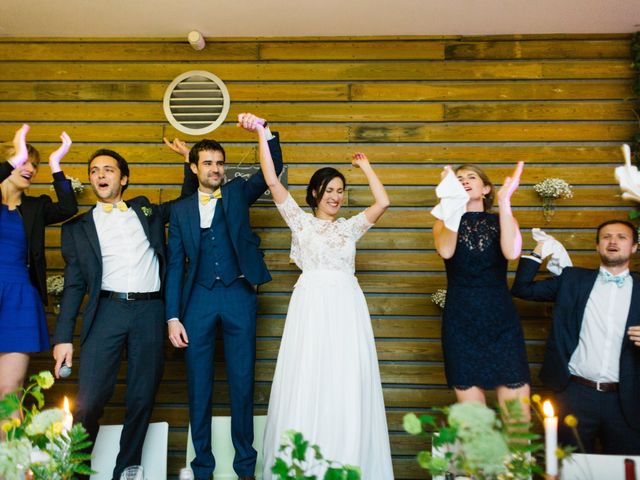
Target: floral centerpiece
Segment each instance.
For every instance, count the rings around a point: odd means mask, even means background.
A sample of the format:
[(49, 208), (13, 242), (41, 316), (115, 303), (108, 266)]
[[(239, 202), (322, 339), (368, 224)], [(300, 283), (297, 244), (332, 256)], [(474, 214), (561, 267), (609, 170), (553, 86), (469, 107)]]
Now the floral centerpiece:
[(547, 222), (550, 222), (555, 212), (555, 207), (554, 200), (561, 198), (573, 198), (573, 193), (571, 187), (566, 181), (560, 178), (546, 178), (536, 184), (533, 187), (542, 200), (543, 206), (543, 214)]
[[(71, 414), (57, 408), (42, 410), (45, 402), (42, 391), (50, 388), (54, 382), (52, 374), (46, 370), (30, 377), (30, 383), (20, 391), (8, 394), (0, 402), (0, 427), (3, 433), (3, 438), (0, 442), (0, 477), (4, 480), (24, 480), (29, 477), (38, 480), (71, 480), (82, 474), (88, 475), (93, 473), (87, 463), (91, 456), (82, 451), (92, 445), (84, 428), (81, 424), (71, 426), (72, 420)], [(26, 402), (33, 403), (29, 408)]]
[[(440, 410), (445, 414), (445, 419), (440, 426), (435, 416), (429, 415), (418, 416), (412, 413), (405, 415), (403, 422), (404, 429), (410, 434), (431, 437), (434, 450), (418, 452), (417, 459), (419, 465), (433, 475), (460, 474), (467, 475), (479, 480), (495, 479), (500, 480), (514, 479), (525, 480), (536, 474), (544, 474), (543, 463), (544, 447), (539, 434), (530, 431), (531, 423), (525, 419), (520, 402), (515, 400), (507, 402), (501, 416), (494, 410), (478, 402), (458, 403)], [(573, 447), (561, 447), (556, 450), (557, 457), (562, 460), (571, 453)]]
[(281, 444), (279, 448), (279, 454), (271, 470), (280, 480), (319, 480), (318, 474), (322, 475), (322, 480), (360, 480), (361, 474), (359, 467), (341, 464), (324, 458), (318, 446), (310, 444), (301, 433), (293, 430), (288, 430), (283, 435)]

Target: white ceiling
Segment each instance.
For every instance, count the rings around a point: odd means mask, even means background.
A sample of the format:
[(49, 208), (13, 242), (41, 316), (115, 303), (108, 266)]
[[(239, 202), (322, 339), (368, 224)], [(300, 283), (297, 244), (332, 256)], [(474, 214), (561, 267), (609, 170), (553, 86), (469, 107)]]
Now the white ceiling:
[(198, 29), (207, 37), (335, 36), (396, 35), (477, 35), (567, 33), (626, 33), (640, 30), (640, 0), (321, 0), (185, 0), (181, 1), (159, 0), (0, 0), (0, 37), (183, 37), (191, 30)]

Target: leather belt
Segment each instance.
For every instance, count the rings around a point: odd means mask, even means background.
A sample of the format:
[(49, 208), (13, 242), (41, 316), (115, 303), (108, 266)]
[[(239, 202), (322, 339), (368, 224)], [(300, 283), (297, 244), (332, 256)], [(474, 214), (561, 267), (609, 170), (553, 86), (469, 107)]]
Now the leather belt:
[(571, 380), (582, 385), (586, 386), (601, 392), (617, 392), (619, 389), (619, 383), (615, 382), (616, 383), (596, 382), (592, 381), (588, 379), (575, 375), (571, 375)]
[(152, 292), (115, 292), (111, 291), (101, 290), (100, 295), (101, 298), (108, 298), (112, 299), (132, 301), (143, 300), (149, 300), (162, 299), (162, 295), (160, 291)]

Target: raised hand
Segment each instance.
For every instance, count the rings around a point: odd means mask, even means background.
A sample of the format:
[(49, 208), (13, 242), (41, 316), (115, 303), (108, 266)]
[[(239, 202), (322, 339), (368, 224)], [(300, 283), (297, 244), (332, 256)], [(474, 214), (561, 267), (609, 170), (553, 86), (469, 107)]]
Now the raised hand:
[(511, 197), (519, 185), (520, 179), (524, 166), (524, 162), (520, 161), (517, 165), (512, 176), (506, 178), (503, 183), (502, 187), (497, 192), (498, 203), (505, 202), (505, 201), (510, 202)]
[(186, 142), (179, 140), (181, 139), (175, 138), (171, 143), (166, 137), (162, 137), (164, 142), (171, 150), (180, 155), (188, 159), (189, 152), (190, 150)]
[(353, 154), (352, 159), (352, 165), (357, 168), (362, 168), (363, 165), (368, 165), (369, 161), (367, 157), (364, 153), (358, 152)]
[(446, 165), (443, 169), (441, 173), (441, 180), (443, 180), (448, 174), (450, 170), (451, 172), (451, 167), (450, 165)]
[(264, 128), (264, 125), (267, 123), (265, 119), (256, 116), (256, 115), (249, 113), (242, 113), (238, 115), (238, 121), (237, 126), (246, 130), (252, 132), (258, 131), (259, 128)]
[(16, 132), (13, 139), (14, 154), (7, 160), (14, 168), (18, 168), (28, 161), (28, 152), (26, 144), (26, 136), (30, 128), (28, 124), (23, 124)]
[(61, 171), (60, 164), (62, 159), (68, 152), (72, 143), (71, 139), (67, 133), (63, 131), (60, 137), (62, 142), (61, 146), (52, 153), (49, 157), (49, 165), (53, 174)]

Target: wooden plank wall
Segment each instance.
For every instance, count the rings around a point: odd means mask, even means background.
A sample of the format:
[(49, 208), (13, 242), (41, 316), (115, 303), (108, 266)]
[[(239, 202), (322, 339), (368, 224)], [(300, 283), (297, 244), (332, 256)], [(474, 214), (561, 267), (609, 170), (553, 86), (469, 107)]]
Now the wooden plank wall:
[[(592, 229), (604, 219), (626, 218), (629, 205), (620, 199), (611, 169), (621, 161), (618, 144), (630, 140), (639, 128), (628, 100), (632, 95), (628, 36), (566, 36), (250, 39), (209, 42), (205, 50), (196, 53), (182, 39), (78, 40), (0, 39), (0, 138), (9, 139), (21, 121), (32, 124), (31, 139), (47, 157), (64, 128), (75, 142), (64, 171), (86, 182), (86, 159), (93, 150), (104, 145), (121, 152), (132, 164), (130, 196), (144, 194), (155, 200), (175, 197), (180, 180), (180, 159), (162, 146), (161, 137), (178, 135), (163, 117), (162, 98), (166, 86), (176, 75), (192, 69), (210, 70), (226, 82), (233, 102), (226, 124), (210, 135), (226, 144), (230, 162), (256, 160), (254, 138), (233, 126), (237, 113), (250, 110), (266, 117), (281, 134), (293, 194), (301, 201), (308, 177), (320, 165), (335, 165), (345, 172), (350, 185), (345, 213), (357, 212), (372, 200), (361, 174), (350, 167), (349, 158), (353, 151), (366, 151), (389, 189), (393, 207), (359, 245), (357, 273), (367, 297), (375, 330), (397, 479), (424, 478), (413, 459), (422, 444), (401, 431), (402, 414), (449, 403), (454, 399), (444, 382), (440, 336), (440, 310), (429, 301), (431, 292), (446, 285), (443, 264), (434, 251), (429, 210), (435, 203), (434, 188), (443, 164), (479, 163), (498, 184), (518, 159), (527, 161), (521, 188), (513, 200), (522, 228), (546, 227), (566, 244), (576, 265), (596, 266)], [(255, 412), (264, 414), (290, 291), (298, 273), (288, 261), (289, 232), (272, 206), (254, 207), (252, 221), (260, 234), (274, 280), (261, 289)], [(188, 418), (183, 355), (167, 346), (167, 364), (154, 418), (170, 422), (170, 475), (183, 466)], [(548, 326), (549, 306), (517, 302), (523, 318), (532, 370), (537, 371)], [(533, 184), (549, 176), (560, 176), (574, 185), (574, 199), (561, 201), (553, 221), (545, 225)], [(59, 273), (64, 265), (59, 252), (59, 227), (47, 231), (49, 273)], [(104, 419), (116, 423), (122, 418), (124, 385), (121, 379)], [(214, 412), (228, 413), (226, 385), (217, 383)], [(49, 396), (57, 402), (63, 393), (74, 397), (74, 379), (57, 386)], [(33, 193), (48, 192), (49, 169), (42, 167)], [(52, 367), (47, 353), (34, 359), (33, 370)], [(89, 189), (79, 197), (84, 208), (95, 201)], [(218, 378), (225, 378), (221, 355)], [(525, 247), (533, 246), (525, 231)]]

